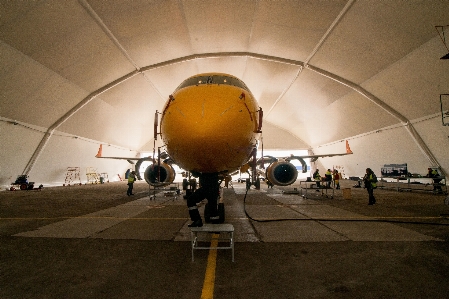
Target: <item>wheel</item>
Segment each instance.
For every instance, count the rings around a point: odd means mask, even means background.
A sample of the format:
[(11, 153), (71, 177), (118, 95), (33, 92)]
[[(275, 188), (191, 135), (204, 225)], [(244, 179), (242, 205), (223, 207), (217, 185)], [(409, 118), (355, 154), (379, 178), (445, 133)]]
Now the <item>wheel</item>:
[(255, 186), (257, 190), (260, 190), (260, 179), (258, 179), (260, 178), (256, 179)]
[(205, 221), (206, 223), (210, 223), (211, 222), (210, 217), (209, 207), (209, 203), (206, 203), (204, 211), (204, 215)]
[(225, 210), (224, 203), (220, 203), (219, 202), (218, 207), (219, 223), (223, 223), (225, 220)]
[(27, 186), (28, 188), (27, 184), (23, 183), (20, 185), (20, 190), (27, 190)]

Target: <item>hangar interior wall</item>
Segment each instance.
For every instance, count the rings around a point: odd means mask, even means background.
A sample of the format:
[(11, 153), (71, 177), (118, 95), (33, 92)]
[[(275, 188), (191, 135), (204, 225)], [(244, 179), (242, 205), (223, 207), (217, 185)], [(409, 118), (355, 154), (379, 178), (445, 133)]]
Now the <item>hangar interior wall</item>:
[[(95, 169), (97, 173), (107, 173), (110, 181), (119, 181), (119, 174), (123, 180), (127, 169), (133, 167), (125, 160), (101, 159), (95, 158), (101, 142), (72, 136), (55, 130), (53, 135), (49, 140), (41, 154), (29, 174), (29, 181), (46, 186), (62, 186), (65, 182), (68, 167), (79, 167), (81, 183), (86, 184), (87, 180), (86, 172), (88, 167)], [(45, 130), (21, 125), (14, 125), (0, 120), (0, 137), (2, 141), (2, 149), (0, 152), (0, 186), (2, 190), (9, 188), (11, 182), (15, 181), (16, 177), (22, 173), (34, 151), (42, 138), (44, 134)], [(103, 155), (113, 156), (136, 157), (136, 152), (114, 146), (109, 146), (103, 143)]]
[[(385, 164), (398, 164), (407, 163), (409, 173), (418, 173), (425, 176), (428, 167), (432, 166), (430, 162), (410, 135), (404, 126), (399, 124), (393, 126), (387, 127), (374, 131), (348, 138), (350, 146), (354, 154), (345, 156), (319, 159), (319, 170), (331, 168), (335, 165), (340, 165), (344, 166), (347, 176), (363, 176), (367, 167), (371, 168), (374, 172), (380, 176), (380, 169)], [(427, 120), (415, 123), (415, 127), (422, 137), (440, 163), (443, 171), (447, 174), (449, 169), (449, 162), (447, 159), (447, 128), (442, 127), (440, 117), (437, 115)], [(332, 152), (342, 152), (344, 145), (343, 141), (326, 145), (313, 149), (315, 154), (322, 154)]]
[[(409, 172), (425, 175), (427, 168), (431, 165), (403, 126), (397, 125), (348, 138), (350, 146), (355, 154), (346, 156), (319, 159), (316, 163), (321, 172), (328, 168), (336, 166), (344, 166), (346, 177), (353, 176), (362, 176), (368, 166), (380, 175), (380, 168), (385, 164), (407, 163)], [(81, 183), (87, 182), (86, 169), (91, 166), (96, 169), (98, 173), (108, 173), (109, 181), (119, 181), (118, 173), (123, 179), (126, 169), (133, 167), (126, 160), (99, 159), (95, 158), (100, 142), (71, 136), (61, 132), (56, 131), (50, 139), (29, 175), (31, 181), (47, 186), (60, 185), (64, 184), (67, 167), (80, 167)], [(0, 151), (0, 184), (3, 190), (22, 172), (44, 134), (44, 128), (33, 126), (15, 125), (1, 120), (0, 125), (0, 137), (2, 141), (2, 151)], [(440, 115), (436, 115), (426, 120), (416, 120), (415, 127), (423, 137), (435, 155), (442, 163), (443, 169), (449, 169), (447, 158), (447, 127), (442, 127)], [(277, 139), (271, 139), (268, 144), (264, 143), (264, 149), (281, 149), (275, 145), (281, 143), (284, 149), (296, 149), (302, 146), (301, 142), (290, 133), (265, 123), (268, 134), (272, 129), (277, 132)], [(345, 152), (345, 143), (342, 141), (324, 145), (313, 149), (314, 154), (339, 153)], [(113, 156), (132, 157), (136, 156), (136, 152), (114, 146), (103, 145), (103, 156)]]
[[(334, 165), (345, 164), (347, 176), (362, 176), (367, 166), (378, 172), (383, 164), (398, 163), (407, 163), (411, 172), (424, 174), (430, 163), (406, 130), (398, 123), (385, 128), (379, 119), (392, 118), (380, 109), (370, 110), (371, 102), (359, 96), (355, 97), (350, 93), (337, 99), (330, 105), (317, 109), (310, 121), (330, 119), (330, 124), (338, 117), (346, 121), (331, 130), (319, 127), (308, 126), (309, 122), (281, 130), (277, 119), (284, 119), (285, 109), (271, 115), (273, 122), (266, 121), (263, 128), (264, 145), (266, 149), (283, 149), (308, 148), (308, 144), (321, 144), (327, 142), (332, 144), (313, 148), (315, 154), (344, 151), (344, 144), (332, 143), (332, 140), (348, 139), (355, 155), (318, 159), (318, 167), (330, 168)], [(49, 126), (86, 96), (88, 92), (37, 62), (28, 56), (0, 41), (2, 64), (0, 74), (1, 86), (0, 119), (16, 119), (27, 127), (0, 121), (1, 148), (0, 153), (0, 185), (5, 186), (22, 172), (43, 136), (47, 128), (37, 126)], [(449, 162), (447, 158), (449, 127), (442, 126), (439, 110), (439, 93), (449, 93), (449, 75), (447, 62), (438, 59), (441, 55), (441, 41), (435, 37), (363, 83), (362, 86), (410, 120), (445, 172), (449, 174)], [(107, 136), (111, 141), (126, 134), (125, 121), (118, 121), (116, 126), (86, 125), (86, 118), (92, 118), (92, 114), (85, 113), (81, 110), (65, 124), (67, 132), (75, 131), (87, 134), (93, 139), (61, 137), (57, 131), (50, 139), (30, 173), (30, 179), (39, 183), (54, 185), (63, 184), (67, 166), (77, 166), (81, 167), (81, 180), (85, 180), (85, 168), (94, 166), (100, 172), (107, 172), (111, 176), (125, 172), (130, 166), (127, 162), (94, 158), (101, 141), (95, 140)], [(120, 140), (138, 140), (145, 145), (139, 149), (145, 151), (152, 150), (152, 141), (144, 143), (142, 135), (147, 139), (145, 125), (151, 126), (151, 120), (138, 123), (144, 127), (132, 132), (137, 136), (126, 136)], [(130, 150), (110, 146), (111, 156), (129, 156)], [(156, 95), (159, 102), (142, 109), (142, 104), (136, 107), (141, 111), (146, 111), (150, 118), (153, 110), (163, 103)], [(107, 120), (111, 109), (96, 109), (96, 114)], [(106, 106), (106, 102), (93, 104), (85, 108), (86, 112), (91, 106)], [(124, 111), (127, 105), (121, 103), (116, 110)], [(299, 112), (302, 107), (300, 102), (295, 107)], [(120, 117), (124, 114), (116, 112), (114, 116)], [(326, 135), (331, 131), (335, 133), (331, 136)], [(139, 147), (137, 142), (132, 148)], [(195, 61), (189, 65), (198, 65)], [(152, 89), (145, 88), (146, 93)], [(142, 102), (149, 100), (143, 97)], [(310, 104), (317, 99), (312, 98)]]

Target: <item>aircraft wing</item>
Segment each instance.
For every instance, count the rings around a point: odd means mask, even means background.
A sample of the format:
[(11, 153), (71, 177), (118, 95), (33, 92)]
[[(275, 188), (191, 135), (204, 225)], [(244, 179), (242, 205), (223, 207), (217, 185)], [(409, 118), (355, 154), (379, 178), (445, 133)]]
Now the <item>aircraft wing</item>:
[[(265, 177), (272, 185), (285, 186), (290, 185), (296, 181), (298, 174), (296, 167), (290, 162), (296, 159), (301, 163), (302, 167), (302, 172), (305, 173), (307, 172), (307, 165), (304, 159), (310, 158), (312, 163), (318, 159), (318, 158), (323, 157), (342, 156), (346, 155), (353, 154), (349, 146), (348, 140), (346, 142), (346, 153), (327, 154), (317, 155), (291, 156), (287, 157), (279, 158), (272, 156), (264, 156), (258, 159), (255, 163), (256, 167), (260, 169), (265, 169)], [(269, 166), (265, 168), (265, 164), (269, 164)], [(248, 165), (243, 165), (245, 166), (250, 167), (249, 162)], [(243, 166), (240, 171), (244, 170)]]
[[(102, 145), (101, 143), (97, 154), (95, 157), (98, 158), (114, 159), (125, 160), (129, 162), (131, 164), (135, 164), (134, 160), (135, 161), (137, 161), (143, 158), (129, 157), (103, 157), (102, 154)], [(150, 158), (150, 159), (152, 158), (148, 157), (146, 158)]]
[[(311, 162), (315, 162), (318, 158), (325, 157), (342, 156), (346, 155), (353, 154), (352, 150), (350, 148), (348, 140), (346, 140), (346, 151), (345, 153), (331, 154), (314, 155), (300, 156), (294, 156), (294, 159), (298, 159), (299, 158), (303, 159), (306, 158), (310, 158), (311, 160)], [(289, 160), (288, 158), (285, 160)]]
[[(325, 157), (342, 156), (346, 155), (353, 154), (352, 150), (350, 149), (348, 141), (346, 139), (346, 152), (344, 153), (326, 154), (318, 155), (314, 155), (294, 156), (284, 157), (280, 158), (288, 162), (292, 160), (297, 159), (301, 161), (302, 164), (302, 161), (300, 160), (310, 158), (311, 162), (315, 162), (318, 158)], [(259, 165), (267, 163), (271, 163), (277, 161), (278, 159), (277, 157), (269, 156), (264, 156), (257, 161), (258, 166)]]

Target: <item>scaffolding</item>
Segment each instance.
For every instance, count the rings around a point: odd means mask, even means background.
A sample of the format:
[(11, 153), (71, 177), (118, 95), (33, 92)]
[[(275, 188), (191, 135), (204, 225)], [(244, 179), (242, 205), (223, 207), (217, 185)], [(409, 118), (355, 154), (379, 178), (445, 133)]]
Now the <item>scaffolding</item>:
[(85, 184), (89, 183), (94, 184), (94, 183), (97, 184), (100, 182), (100, 176), (97, 172), (96, 168), (92, 167), (87, 167), (86, 169), (87, 183)]
[(80, 172), (80, 167), (68, 167), (67, 170), (65, 178), (65, 184), (64, 182), (63, 186), (70, 186), (71, 184), (76, 185), (81, 185)]
[(100, 183), (104, 184), (102, 183), (106, 182), (109, 183), (108, 173), (101, 173), (100, 176)]

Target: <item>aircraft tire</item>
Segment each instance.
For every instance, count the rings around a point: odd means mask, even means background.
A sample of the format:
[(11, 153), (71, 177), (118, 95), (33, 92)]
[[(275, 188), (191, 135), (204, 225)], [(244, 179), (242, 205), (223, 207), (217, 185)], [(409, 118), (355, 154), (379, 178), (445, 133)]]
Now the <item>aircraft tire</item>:
[(256, 179), (255, 184), (256, 189), (259, 190), (260, 190), (260, 179), (258, 179), (260, 178)]

